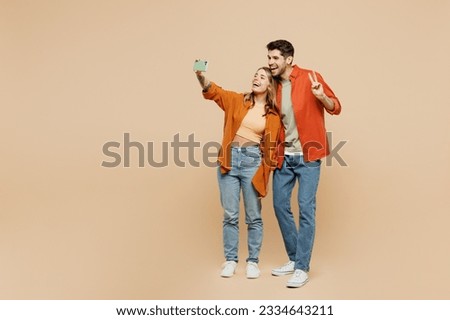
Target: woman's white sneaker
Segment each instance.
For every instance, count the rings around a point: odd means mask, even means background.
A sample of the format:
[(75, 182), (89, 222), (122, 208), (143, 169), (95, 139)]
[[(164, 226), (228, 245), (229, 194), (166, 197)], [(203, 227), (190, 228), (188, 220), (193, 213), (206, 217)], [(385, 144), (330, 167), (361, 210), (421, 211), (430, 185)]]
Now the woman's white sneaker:
[(246, 275), (248, 279), (255, 279), (259, 277), (260, 275), (260, 271), (257, 263), (253, 262), (248, 262), (247, 264), (246, 271)]
[(296, 269), (292, 277), (288, 280), (287, 285), (288, 288), (297, 288), (302, 286), (309, 280), (308, 275), (305, 271), (298, 269)]
[(222, 266), (222, 267), (221, 277), (227, 277), (225, 278), (231, 277), (234, 275), (237, 265), (238, 264), (234, 261), (226, 261)]
[(295, 262), (294, 261), (290, 261), (288, 262), (282, 266), (272, 269), (272, 275), (277, 276), (287, 275), (290, 274), (294, 273)]

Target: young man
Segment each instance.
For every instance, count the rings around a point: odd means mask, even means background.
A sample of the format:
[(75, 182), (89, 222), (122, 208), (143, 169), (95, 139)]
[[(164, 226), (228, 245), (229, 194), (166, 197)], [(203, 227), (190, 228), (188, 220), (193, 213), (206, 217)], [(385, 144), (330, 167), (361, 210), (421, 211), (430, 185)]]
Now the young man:
[[(275, 212), (280, 228), (289, 260), (285, 265), (272, 269), (272, 274), (276, 276), (293, 274), (287, 283), (287, 287), (300, 287), (308, 281), (308, 275), (315, 233), (315, 221), (316, 195), (320, 173), (321, 159), (329, 154), (324, 118), (324, 111), (336, 116), (341, 110), (340, 102), (319, 73), (293, 65), (294, 49), (291, 43), (285, 40), (277, 40), (267, 44), (268, 54), (268, 64), (273, 76), (279, 81), (277, 92), (277, 105), (280, 111), (284, 127), (280, 135), (278, 151), (278, 168), (274, 171), (273, 182), (273, 200)], [(298, 200), (300, 211), (299, 231), (297, 228), (290, 205), (292, 192), (297, 178), (299, 183), (298, 194)]]

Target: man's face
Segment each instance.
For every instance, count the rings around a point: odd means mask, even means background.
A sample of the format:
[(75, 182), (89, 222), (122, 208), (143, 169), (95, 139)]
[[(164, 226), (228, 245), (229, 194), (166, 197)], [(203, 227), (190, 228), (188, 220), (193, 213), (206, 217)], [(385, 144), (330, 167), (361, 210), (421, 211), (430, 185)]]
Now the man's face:
[(290, 57), (284, 58), (281, 54), (281, 52), (277, 49), (273, 50), (269, 50), (268, 53), (268, 65), (271, 71), (271, 72), (274, 77), (279, 77), (284, 78), (283, 76), (285, 75), (287, 67), (289, 66), (292, 61), (292, 57)]

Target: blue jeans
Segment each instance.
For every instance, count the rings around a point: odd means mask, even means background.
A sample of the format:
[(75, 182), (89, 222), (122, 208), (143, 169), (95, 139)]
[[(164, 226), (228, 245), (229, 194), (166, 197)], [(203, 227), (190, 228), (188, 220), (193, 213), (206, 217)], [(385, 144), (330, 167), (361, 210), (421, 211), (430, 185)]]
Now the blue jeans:
[[(303, 156), (299, 155), (285, 155), (282, 168), (275, 170), (273, 178), (273, 202), (276, 215), (282, 235), (286, 251), (290, 261), (295, 261), (295, 269), (300, 269), (306, 272), (310, 270), (310, 263), (315, 234), (315, 226), (316, 194), (319, 181), (321, 160), (309, 162), (305, 162)], [(297, 198), (300, 210), (299, 215), (299, 229), (297, 229), (291, 207), (291, 194), (297, 179), (299, 183), (298, 194)]]
[(218, 178), (220, 193), (221, 203), (224, 210), (223, 227), (223, 233), (224, 253), (227, 261), (238, 261), (239, 229), (239, 221), (240, 195), (242, 190), (245, 212), (245, 221), (247, 225), (248, 235), (248, 257), (246, 261), (259, 262), (259, 254), (262, 242), (263, 234), (263, 225), (261, 215), (261, 200), (258, 195), (252, 184), (252, 178), (259, 167), (261, 163), (261, 155), (259, 147), (251, 147), (242, 148), (232, 147), (232, 154), (231, 169), (228, 173), (222, 174), (219, 166), (218, 171)]

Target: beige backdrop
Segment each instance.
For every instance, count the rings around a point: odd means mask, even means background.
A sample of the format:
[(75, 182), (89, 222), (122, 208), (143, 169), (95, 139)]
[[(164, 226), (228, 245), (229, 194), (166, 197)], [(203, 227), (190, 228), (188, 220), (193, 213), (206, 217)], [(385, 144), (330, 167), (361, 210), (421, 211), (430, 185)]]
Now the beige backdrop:
[[(0, 5), (0, 158), (0, 299), (449, 299), (450, 151), (449, 45), (450, 7), (449, 0), (423, 1), (279, 1), (152, 1), (148, 0), (16, 1), (1, 0)], [(348, 165), (342, 166), (334, 159), (331, 165), (324, 165), (318, 195), (317, 232), (309, 284), (298, 290), (285, 289), (286, 278), (270, 277), (270, 268), (287, 260), (271, 204), (271, 193), (263, 202), (265, 235), (260, 264), (263, 274), (259, 280), (246, 280), (244, 263), (240, 264), (235, 278), (223, 279), (218, 276), (222, 262), (221, 215), (215, 169), (205, 165), (180, 167), (175, 165), (173, 148), (169, 148), (169, 165), (163, 168), (139, 167), (137, 148), (132, 149), (130, 167), (104, 168), (101, 162), (114, 160), (102, 153), (103, 144), (116, 141), (123, 147), (125, 133), (139, 143), (154, 142), (155, 160), (162, 159), (163, 143), (173, 141), (176, 134), (185, 142), (192, 133), (201, 146), (195, 150), (195, 161), (200, 161), (205, 143), (221, 140), (222, 112), (211, 102), (203, 100), (191, 66), (196, 57), (210, 60), (208, 76), (224, 87), (238, 91), (248, 90), (255, 68), (266, 64), (266, 43), (279, 38), (289, 39), (296, 48), (295, 63), (320, 71), (343, 103), (342, 115), (327, 118), (327, 129), (333, 133), (333, 145), (348, 141), (338, 152)], [(243, 263), (246, 256), (246, 231), (243, 223), (240, 256)], [(181, 151), (180, 160), (188, 161), (188, 150)]]

